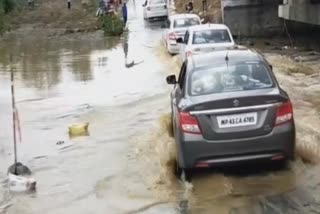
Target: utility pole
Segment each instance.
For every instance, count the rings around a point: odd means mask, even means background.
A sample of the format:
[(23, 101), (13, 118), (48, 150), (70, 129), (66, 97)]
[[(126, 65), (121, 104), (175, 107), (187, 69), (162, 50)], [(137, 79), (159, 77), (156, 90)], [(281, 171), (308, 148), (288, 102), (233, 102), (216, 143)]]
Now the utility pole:
[(15, 173), (18, 173), (16, 172), (17, 160), (17, 147), (16, 126), (16, 108), (15, 103), (14, 86), (14, 72), (12, 68), (12, 56), (10, 56), (10, 64), (11, 70), (10, 68), (11, 74), (11, 89), (12, 103), (12, 107), (13, 131), (14, 150), (14, 159)]

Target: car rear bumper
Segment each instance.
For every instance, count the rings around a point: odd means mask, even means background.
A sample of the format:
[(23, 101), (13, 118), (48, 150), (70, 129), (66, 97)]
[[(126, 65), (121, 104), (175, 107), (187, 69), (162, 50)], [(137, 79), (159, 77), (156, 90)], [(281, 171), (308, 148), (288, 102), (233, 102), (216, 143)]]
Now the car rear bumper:
[(146, 13), (146, 18), (154, 18), (163, 17), (167, 17), (168, 15), (168, 11), (164, 10), (163, 11), (159, 11), (149, 12)]
[(254, 138), (229, 140), (225, 141), (208, 141), (199, 136), (191, 134), (184, 134), (180, 136), (182, 140), (177, 144), (178, 150), (178, 155), (179, 163), (182, 168), (197, 168), (208, 167), (230, 163), (237, 162), (261, 159), (271, 160), (288, 159), (293, 158), (295, 143), (295, 130), (293, 125), (289, 124), (277, 127), (268, 135)]

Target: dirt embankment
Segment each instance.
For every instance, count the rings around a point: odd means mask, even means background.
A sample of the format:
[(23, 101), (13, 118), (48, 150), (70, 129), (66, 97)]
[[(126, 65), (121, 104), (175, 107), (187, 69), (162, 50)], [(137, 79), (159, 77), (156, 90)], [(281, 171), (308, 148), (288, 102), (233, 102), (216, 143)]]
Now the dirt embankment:
[(53, 35), (57, 35), (73, 33), (80, 32), (91, 32), (96, 30), (100, 28), (100, 26), (97, 18), (95, 15), (97, 5), (96, 0), (73, 0), (72, 5), (70, 11), (67, 7), (67, 0), (35, 0), (35, 5), (33, 9), (29, 9), (25, 4), (21, 9), (13, 11), (8, 16), (9, 23), (12, 30), (20, 29), (24, 29), (33, 33), (37, 33)]
[[(221, 23), (222, 21), (221, 5), (221, 1), (219, 0), (206, 0), (207, 9), (204, 10), (203, 7), (203, 2), (202, 0), (198, 0), (196, 1), (192, 1), (194, 6), (194, 13), (196, 13), (198, 14), (208, 22), (215, 23)], [(176, 0), (175, 2), (176, 10), (178, 13), (182, 13), (185, 12), (185, 5), (190, 1), (182, 0)]]

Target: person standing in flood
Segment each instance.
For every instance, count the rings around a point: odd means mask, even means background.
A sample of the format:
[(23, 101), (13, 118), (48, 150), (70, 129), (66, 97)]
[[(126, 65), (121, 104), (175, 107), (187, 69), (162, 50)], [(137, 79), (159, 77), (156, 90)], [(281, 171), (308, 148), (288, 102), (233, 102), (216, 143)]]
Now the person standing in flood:
[(123, 48), (125, 57), (125, 62), (127, 60), (128, 50), (128, 43), (126, 40), (123, 44)]
[(126, 2), (123, 2), (122, 10), (122, 14), (124, 23), (124, 27), (126, 27), (127, 19), (128, 15), (127, 17), (128, 13), (127, 15), (127, 9)]
[(67, 0), (67, 6), (70, 11), (71, 8), (71, 0)]
[(28, 5), (29, 9), (33, 9), (34, 7), (34, 0), (28, 0)]

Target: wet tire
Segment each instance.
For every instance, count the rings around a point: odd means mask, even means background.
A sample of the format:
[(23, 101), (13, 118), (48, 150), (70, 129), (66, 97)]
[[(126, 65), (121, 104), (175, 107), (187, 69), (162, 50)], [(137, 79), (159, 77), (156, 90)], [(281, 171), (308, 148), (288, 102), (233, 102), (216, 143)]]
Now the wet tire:
[(182, 181), (187, 182), (191, 182), (192, 175), (190, 171), (191, 170), (183, 169), (182, 168), (181, 179)]
[(292, 150), (289, 156), (288, 155), (288, 160), (293, 161), (295, 161), (297, 156), (296, 152), (295, 151), (295, 145), (292, 149)]
[(174, 138), (174, 128), (173, 117), (171, 113), (170, 121), (168, 129), (168, 133), (169, 137)]
[(170, 52), (168, 48), (167, 49), (170, 56), (174, 56), (176, 54), (171, 52)]
[(177, 178), (180, 178), (182, 173), (182, 168), (180, 168), (176, 160), (175, 162), (175, 166), (174, 173)]
[(282, 160), (279, 162), (279, 166), (278, 166), (280, 170), (285, 170), (289, 169), (290, 161), (289, 159), (284, 159), (286, 160)]
[(167, 42), (164, 43), (164, 44), (166, 48), (168, 53), (170, 56), (174, 56), (174, 53), (170, 52), (170, 50), (169, 50)]
[(191, 182), (191, 171), (187, 169), (181, 168), (179, 165), (178, 161), (176, 161), (175, 168), (175, 174), (177, 178), (184, 182), (187, 181), (187, 182)]
[(283, 171), (284, 170), (288, 170), (290, 167), (290, 161), (291, 163), (290, 159), (286, 158), (286, 159), (275, 161), (270, 165), (271, 169), (278, 171), (277, 170)]

